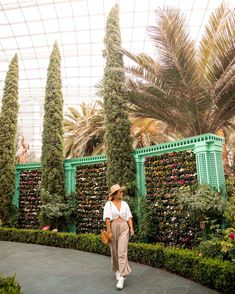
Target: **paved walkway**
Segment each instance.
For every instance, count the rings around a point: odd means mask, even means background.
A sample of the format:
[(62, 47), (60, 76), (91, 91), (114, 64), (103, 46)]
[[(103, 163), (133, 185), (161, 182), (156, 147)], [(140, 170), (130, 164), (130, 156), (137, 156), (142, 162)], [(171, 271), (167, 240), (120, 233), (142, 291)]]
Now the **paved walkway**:
[[(21, 285), (24, 294), (95, 294), (104, 293), (108, 294), (117, 293), (115, 276), (110, 270), (110, 257), (78, 251), (70, 249), (66, 249), (37, 245), (0, 241), (0, 272), (4, 275), (11, 275), (16, 273), (16, 277)], [(125, 281), (125, 286), (121, 293), (136, 294), (216, 294), (217, 292), (202, 286), (196, 283), (165, 271), (136, 263), (130, 262), (132, 272)]]

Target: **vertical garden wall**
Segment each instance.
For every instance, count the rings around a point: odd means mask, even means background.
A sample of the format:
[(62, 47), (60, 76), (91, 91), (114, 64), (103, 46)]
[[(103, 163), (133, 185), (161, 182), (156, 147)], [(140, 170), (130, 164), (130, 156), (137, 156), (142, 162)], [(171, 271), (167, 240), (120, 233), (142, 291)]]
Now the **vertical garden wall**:
[(38, 220), (39, 207), (41, 203), (40, 196), (41, 172), (41, 168), (40, 164), (19, 164), (16, 166), (15, 185), (15, 195), (13, 200), (13, 204), (15, 204), (19, 210), (19, 227), (21, 228), (34, 229), (38, 228), (39, 223)]
[[(174, 217), (174, 202), (175, 190), (180, 187), (191, 186), (196, 183), (207, 184), (225, 194), (225, 184), (222, 160), (222, 152), (223, 138), (210, 134), (206, 134), (198, 136), (161, 144), (146, 148), (136, 149), (134, 155), (136, 165), (137, 205), (137, 210), (140, 215), (140, 201), (144, 197), (157, 203), (157, 207), (156, 216), (161, 224), (161, 218), (168, 219)], [(66, 189), (67, 193), (75, 192), (78, 201), (77, 210), (76, 231), (98, 233), (102, 227), (102, 210), (104, 203), (107, 199), (108, 189), (106, 182), (106, 164), (107, 160), (106, 156), (95, 156), (65, 160), (64, 164)], [(20, 226), (33, 228), (37, 228), (37, 218), (38, 206), (40, 203), (39, 195), (40, 177), (40, 164), (22, 164), (16, 166), (16, 191), (13, 201), (20, 211)]]
[(107, 199), (108, 188), (106, 181), (106, 172), (107, 168), (106, 161), (106, 156), (97, 156), (95, 157), (91, 157), (79, 158), (65, 161), (66, 187), (67, 193), (75, 192), (75, 196), (77, 197), (77, 219), (75, 225), (78, 232), (82, 233), (86, 233), (90, 232), (94, 233), (98, 233), (103, 229), (102, 212), (104, 203)]

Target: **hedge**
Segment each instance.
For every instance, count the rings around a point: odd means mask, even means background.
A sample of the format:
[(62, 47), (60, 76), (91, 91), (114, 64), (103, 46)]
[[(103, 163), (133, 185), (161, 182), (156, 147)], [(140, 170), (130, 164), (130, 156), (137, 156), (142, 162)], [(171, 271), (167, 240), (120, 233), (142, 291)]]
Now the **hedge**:
[[(168, 248), (158, 244), (133, 243), (129, 242), (129, 260), (158, 268), (162, 268), (199, 283), (223, 293), (228, 294), (235, 293), (235, 264), (228, 261), (222, 261), (218, 259), (212, 259), (199, 256), (197, 251), (186, 249)], [(92, 234), (87, 234), (57, 233), (49, 231), (18, 229), (4, 228), (0, 228), (0, 241), (8, 241), (28, 243), (50, 246), (73, 249), (100, 254), (105, 255), (109, 255), (110, 254), (108, 246), (103, 245), (99, 236)]]

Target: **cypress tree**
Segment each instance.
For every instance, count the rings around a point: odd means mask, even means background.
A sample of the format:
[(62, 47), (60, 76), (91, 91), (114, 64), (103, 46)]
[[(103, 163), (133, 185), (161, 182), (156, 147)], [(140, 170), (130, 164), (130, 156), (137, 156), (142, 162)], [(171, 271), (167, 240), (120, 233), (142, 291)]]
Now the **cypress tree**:
[[(54, 199), (59, 196), (60, 198), (57, 202), (63, 202), (65, 192), (64, 183), (64, 171), (63, 164), (64, 160), (63, 151), (63, 101), (61, 77), (60, 60), (60, 54), (57, 42), (55, 42), (50, 58), (48, 69), (44, 108), (43, 130), (42, 139), (42, 151), (41, 160), (42, 170), (41, 187), (43, 192), (41, 192), (42, 204), (52, 204)], [(45, 220), (46, 216), (45, 215), (40, 219), (42, 224)], [(55, 195), (55, 198), (52, 196)]]
[(121, 43), (121, 37), (119, 23), (119, 6), (116, 4), (111, 10), (107, 20), (106, 26), (105, 45), (106, 65), (104, 71), (104, 98), (105, 120), (105, 140), (107, 156), (107, 183), (109, 187), (116, 183), (127, 186), (128, 191), (126, 192), (130, 195), (132, 194), (135, 180), (134, 167), (134, 161), (132, 153), (132, 141), (130, 135), (130, 124), (127, 111), (127, 103), (125, 99), (125, 76), (123, 70), (123, 55), (120, 51)]
[(17, 212), (16, 207), (12, 203), (12, 199), (14, 194), (15, 188), (15, 167), (16, 145), (17, 121), (19, 105), (18, 104), (18, 58), (16, 54), (9, 65), (9, 69), (6, 76), (3, 96), (2, 101), (2, 107), (0, 117), (0, 186), (0, 219), (4, 226), (12, 226), (16, 225), (14, 217), (15, 219)]

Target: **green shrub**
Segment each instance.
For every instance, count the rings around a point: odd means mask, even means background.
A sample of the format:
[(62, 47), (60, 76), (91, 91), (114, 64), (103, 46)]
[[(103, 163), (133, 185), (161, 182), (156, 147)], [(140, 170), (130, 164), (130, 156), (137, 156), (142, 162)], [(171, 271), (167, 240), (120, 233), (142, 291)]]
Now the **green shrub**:
[(18, 282), (16, 281), (15, 276), (3, 277), (0, 273), (0, 294), (22, 294), (21, 289), (21, 288)]
[(235, 229), (233, 228), (228, 228), (225, 230), (221, 230), (221, 234), (217, 236), (213, 235), (212, 235), (210, 240), (206, 240), (201, 242), (197, 248), (203, 256), (213, 258), (218, 258), (224, 260), (228, 260), (234, 262), (235, 262)]
[(196, 266), (193, 269), (193, 279), (211, 288), (213, 288), (221, 292), (221, 293), (232, 294), (230, 293), (235, 293), (235, 266), (231, 263), (227, 261), (225, 262), (221, 262), (220, 260), (216, 259), (200, 259)]
[(138, 234), (139, 239), (143, 242), (151, 243), (155, 243), (157, 239), (157, 232), (156, 228), (158, 227), (158, 223), (156, 217), (156, 206), (150, 201), (143, 197), (140, 206), (140, 208), (141, 214), (139, 227)]
[[(235, 264), (228, 261), (225, 262), (218, 259), (210, 259), (199, 255), (198, 251), (186, 249), (172, 248), (168, 248), (159, 244), (129, 243), (129, 260), (160, 268), (164, 268), (169, 271), (193, 280), (223, 293), (235, 293)], [(109, 247), (104, 245), (101, 241), (100, 236), (92, 234), (81, 234), (77, 235), (72, 233), (58, 233), (50, 231), (28, 230), (21, 230), (4, 228), (0, 228), (0, 240), (20, 242), (30, 243), (57, 247), (68, 248), (106, 255), (110, 255)]]
[(129, 259), (133, 261), (152, 266), (158, 268), (163, 268), (164, 266), (164, 262), (165, 258), (164, 253), (164, 247), (161, 245), (156, 245), (140, 243), (129, 243), (129, 249), (128, 251)]
[(172, 248), (166, 248), (164, 252), (165, 258), (165, 268), (171, 272), (173, 272), (181, 275), (187, 278), (191, 278), (191, 273), (192, 269), (198, 261), (199, 257), (198, 255), (195, 251), (186, 249)]
[(203, 239), (208, 239), (211, 234), (215, 234), (218, 232), (218, 228), (224, 220), (223, 215), (226, 208), (226, 203), (222, 195), (217, 192), (212, 190), (209, 186), (205, 185), (196, 187), (198, 189), (187, 187), (178, 191), (177, 197), (179, 202), (183, 207), (183, 211), (187, 213), (191, 222), (191, 226), (193, 223), (194, 231), (193, 236), (195, 240), (193, 241), (193, 245), (197, 245), (197, 241)]
[(222, 248), (220, 243), (219, 240), (218, 240), (212, 239), (214, 240), (209, 240), (203, 241), (199, 244), (198, 248), (197, 248), (203, 256), (213, 258), (218, 258), (222, 259), (223, 257), (223, 253), (222, 255), (221, 250)]

